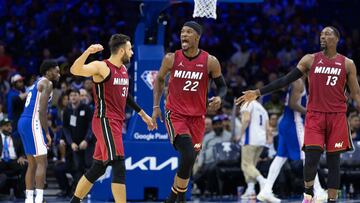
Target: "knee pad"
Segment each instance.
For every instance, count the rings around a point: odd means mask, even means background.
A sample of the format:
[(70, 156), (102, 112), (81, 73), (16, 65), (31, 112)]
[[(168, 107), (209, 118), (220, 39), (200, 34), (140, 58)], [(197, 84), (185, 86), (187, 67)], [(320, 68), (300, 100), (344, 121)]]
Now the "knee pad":
[(104, 174), (107, 166), (102, 163), (101, 161), (94, 160), (90, 169), (85, 173), (85, 177), (92, 183), (94, 183), (98, 178)]
[(328, 188), (335, 189), (339, 189), (340, 185), (340, 154), (338, 153), (329, 153), (331, 154), (327, 154), (327, 158), (328, 174)]
[(303, 171), (304, 179), (305, 182), (313, 181), (315, 178), (317, 171), (318, 164), (321, 156), (322, 152), (321, 150), (308, 150), (310, 151), (305, 151), (305, 163)]
[(190, 177), (193, 166), (196, 159), (197, 153), (194, 148), (191, 137), (190, 135), (178, 135), (175, 140), (175, 146), (178, 151), (179, 151), (180, 155), (179, 165), (177, 173), (178, 177), (182, 178), (183, 179), (187, 179)]
[(125, 160), (123, 159), (117, 159), (112, 162), (112, 183), (126, 184), (125, 183), (125, 171), (126, 173), (125, 166)]

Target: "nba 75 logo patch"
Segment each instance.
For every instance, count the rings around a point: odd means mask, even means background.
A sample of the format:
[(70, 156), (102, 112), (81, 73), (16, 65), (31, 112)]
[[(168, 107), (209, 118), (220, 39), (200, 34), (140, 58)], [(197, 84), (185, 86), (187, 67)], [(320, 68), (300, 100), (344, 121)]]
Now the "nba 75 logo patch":
[(152, 70), (147, 70), (149, 71), (144, 71), (141, 75), (142, 80), (143, 80), (148, 87), (152, 90), (153, 90), (154, 84), (154, 82), (158, 73), (158, 71)]

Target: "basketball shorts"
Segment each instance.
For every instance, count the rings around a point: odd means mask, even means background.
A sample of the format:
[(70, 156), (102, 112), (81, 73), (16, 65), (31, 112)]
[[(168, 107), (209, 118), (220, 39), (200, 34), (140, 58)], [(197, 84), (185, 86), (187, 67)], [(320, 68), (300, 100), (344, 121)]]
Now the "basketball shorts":
[(306, 113), (305, 126), (304, 150), (313, 149), (326, 149), (327, 152), (340, 152), (353, 150), (353, 146), (347, 120), (346, 113), (328, 113), (311, 111)]
[(166, 126), (168, 132), (169, 138), (171, 143), (174, 144), (175, 137), (178, 135), (182, 135), (186, 134), (191, 136), (195, 151), (199, 151), (201, 148), (202, 143), (204, 134), (205, 132), (205, 116), (189, 116), (183, 115), (173, 112), (169, 110), (166, 110), (165, 114), (165, 118)]
[(304, 155), (301, 149), (303, 143), (304, 133), (304, 126), (302, 122), (300, 123), (283, 118), (280, 122), (278, 128), (279, 138), (278, 143), (277, 156), (288, 158), (291, 160), (299, 160), (304, 158)]
[(122, 136), (122, 131), (123, 121), (115, 119), (108, 118), (104, 118), (93, 117), (92, 124), (92, 129), (95, 136), (97, 140), (96, 143), (93, 158), (96, 160), (102, 161), (105, 165), (106, 164), (114, 160), (118, 160), (119, 159), (124, 158), (124, 150)]
[(23, 144), (24, 150), (26, 155), (38, 156), (47, 154), (47, 144), (46, 146), (47, 141), (45, 133), (42, 128), (39, 119), (34, 119), (31, 117), (21, 117), (18, 122), (18, 130)]

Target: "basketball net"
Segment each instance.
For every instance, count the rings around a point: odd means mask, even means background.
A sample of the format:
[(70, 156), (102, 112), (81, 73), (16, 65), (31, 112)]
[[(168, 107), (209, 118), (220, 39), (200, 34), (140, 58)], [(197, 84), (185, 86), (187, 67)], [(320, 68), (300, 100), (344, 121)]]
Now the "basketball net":
[(193, 17), (203, 17), (216, 19), (217, 15), (216, 14), (216, 6), (217, 0), (194, 0), (195, 4), (194, 8)]

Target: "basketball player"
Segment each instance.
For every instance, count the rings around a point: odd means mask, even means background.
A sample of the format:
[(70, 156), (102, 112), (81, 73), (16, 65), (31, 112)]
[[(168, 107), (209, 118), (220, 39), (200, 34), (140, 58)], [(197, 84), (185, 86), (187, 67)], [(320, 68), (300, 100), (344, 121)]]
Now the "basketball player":
[(70, 70), (72, 74), (79, 76), (91, 77), (95, 84), (93, 87), (95, 106), (94, 116), (92, 122), (92, 129), (97, 140), (93, 157), (94, 159), (92, 166), (81, 178), (78, 183), (75, 193), (70, 202), (80, 202), (90, 190), (93, 184), (99, 177), (103, 175), (108, 165), (112, 165), (112, 181), (111, 188), (116, 203), (126, 203), (125, 170), (124, 151), (122, 139), (122, 127), (125, 116), (125, 108), (126, 104), (133, 108), (147, 125), (149, 130), (155, 129), (154, 128), (151, 118), (142, 110), (128, 93), (129, 82), (127, 70), (124, 64), (129, 63), (130, 59), (133, 54), (131, 42), (128, 36), (121, 34), (115, 34), (110, 37), (109, 45), (111, 57), (103, 61), (94, 61), (88, 64), (84, 64), (89, 55), (103, 50), (102, 45), (98, 44), (91, 45), (74, 63)]
[(36, 188), (36, 192), (35, 203), (43, 203), (43, 193), (46, 175), (47, 161), (47, 150), (51, 143), (51, 138), (49, 132), (47, 114), (48, 103), (51, 99), (53, 87), (53, 82), (59, 81), (60, 75), (60, 71), (57, 62), (53, 60), (44, 60), (40, 67), (40, 73), (42, 76), (29, 88), (29, 92), (26, 99), (24, 110), (19, 120), (18, 125), (19, 132), (23, 143), (24, 149), (28, 162), (28, 166), (25, 177), (26, 191), (26, 196), (25, 203), (34, 203), (34, 188)]
[(207, 94), (209, 79), (213, 79), (218, 89), (218, 96), (210, 98), (209, 109), (213, 111), (219, 109), (221, 104), (221, 99), (225, 96), (227, 91), (226, 84), (221, 72), (221, 68), (217, 58), (198, 48), (199, 42), (202, 32), (202, 26), (192, 20), (183, 25), (180, 36), (182, 49), (178, 50), (174, 53), (169, 53), (164, 56), (160, 70), (155, 81), (154, 94), (154, 102), (152, 118), (156, 127), (156, 121), (158, 117), (162, 120), (160, 105), (160, 100), (164, 87), (165, 76), (170, 73), (168, 88), (168, 94), (166, 102), (166, 114), (165, 112), (166, 125), (171, 142), (180, 154), (179, 167), (175, 176), (170, 195), (166, 201), (168, 203), (176, 202), (178, 195), (180, 202), (185, 202), (185, 193), (187, 190), (189, 179), (197, 154), (201, 148), (205, 127), (205, 119), (207, 98)]
[(326, 27), (321, 31), (320, 38), (321, 52), (306, 55), (301, 59), (296, 68), (286, 75), (260, 89), (245, 91), (243, 96), (239, 97), (236, 101), (237, 105), (246, 103), (255, 99), (261, 95), (269, 93), (286, 85), (300, 78), (305, 74), (308, 75), (309, 85), (309, 98), (305, 122), (305, 132), (303, 149), (305, 153), (304, 179), (305, 183), (304, 203), (311, 202), (314, 195), (313, 186), (320, 157), (325, 149), (327, 153), (327, 163), (329, 171), (328, 180), (328, 202), (336, 202), (337, 196), (337, 192), (340, 182), (340, 153), (346, 151), (353, 149), (346, 118), (346, 112), (347, 108), (345, 92), (345, 86), (349, 87), (351, 96), (357, 104), (360, 104), (360, 89), (358, 84), (355, 64), (352, 60), (338, 53), (337, 52), (337, 45), (341, 36), (335, 27)]
[(268, 113), (262, 105), (256, 100), (250, 102), (248, 106), (242, 106), (240, 112), (241, 110), (241, 121), (242, 123), (240, 135), (235, 137), (235, 141), (241, 141), (242, 145), (241, 150), (241, 168), (244, 174), (245, 180), (247, 184), (247, 188), (245, 192), (241, 197), (243, 199), (256, 199), (255, 186), (257, 181), (262, 189), (265, 184), (265, 179), (257, 169), (256, 165), (259, 160), (267, 140), (267, 131), (269, 123), (268, 124), (269, 118)]
[[(276, 158), (272, 162), (269, 171), (263, 190), (261, 190), (257, 197), (261, 201), (265, 201), (274, 203), (281, 202), (281, 200), (275, 197), (272, 191), (272, 188), (276, 179), (277, 178), (282, 167), (288, 159), (295, 160), (304, 160), (304, 154), (301, 150), (304, 138), (304, 122), (303, 118), (306, 113), (306, 108), (307, 97), (305, 84), (302, 78), (292, 82), (288, 89), (286, 97), (285, 108), (279, 124), (279, 140)], [(327, 200), (327, 194), (321, 187), (318, 177), (317, 175), (314, 183), (315, 195), (316, 200), (320, 201)]]

